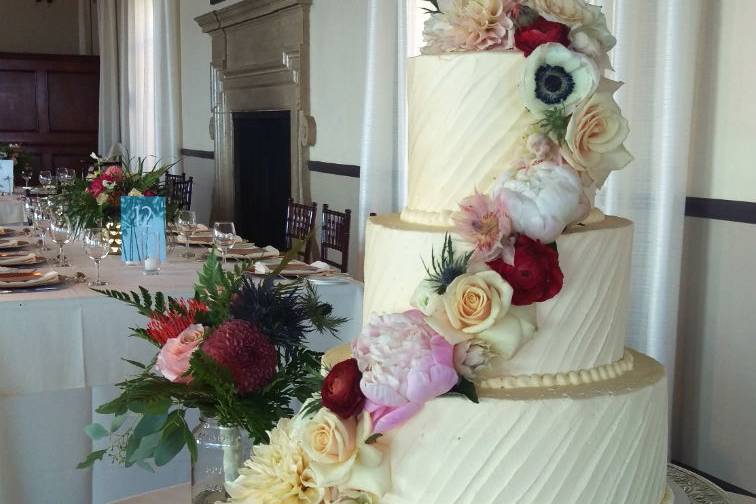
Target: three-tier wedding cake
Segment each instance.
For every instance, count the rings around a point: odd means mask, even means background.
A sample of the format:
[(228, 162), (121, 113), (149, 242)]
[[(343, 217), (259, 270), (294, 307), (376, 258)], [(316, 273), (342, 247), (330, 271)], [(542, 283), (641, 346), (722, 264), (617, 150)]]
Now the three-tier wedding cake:
[[(327, 374), (322, 391), (295, 419), (282, 421), (229, 491), (241, 501), (261, 485), (261, 474), (267, 474), (288, 499), (253, 502), (334, 502), (407, 504), (660, 504), (673, 500), (666, 483), (667, 443), (667, 383), (661, 364), (624, 346), (628, 317), (633, 223), (593, 209), (593, 196), (611, 172), (627, 165), (632, 159), (623, 144), (630, 130), (613, 96), (620, 84), (604, 77), (614, 42), (600, 9), (581, 0), (435, 0), (426, 26), (424, 54), (408, 61), (409, 175), (407, 207), (399, 214), (372, 216), (366, 232), (364, 329), (347, 350), (326, 355)], [(260, 461), (272, 451), (292, 469), (285, 478)]]

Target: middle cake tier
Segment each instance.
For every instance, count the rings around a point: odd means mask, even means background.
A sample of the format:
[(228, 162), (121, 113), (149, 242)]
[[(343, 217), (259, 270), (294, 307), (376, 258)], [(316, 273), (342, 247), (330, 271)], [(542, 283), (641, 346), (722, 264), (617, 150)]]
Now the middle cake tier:
[[(609, 216), (600, 223), (569, 228), (557, 241), (560, 266), (564, 274), (564, 287), (553, 299), (536, 305), (537, 330), (532, 339), (523, 345), (511, 359), (502, 363), (502, 368), (493, 370), (493, 376), (522, 376), (566, 373), (597, 368), (618, 362), (623, 358), (629, 303), (629, 280), (633, 227), (629, 220)], [(389, 214), (370, 218), (366, 233), (365, 290), (363, 309), (363, 324), (372, 313), (394, 313), (411, 309), (410, 300), (417, 286), (427, 275), (423, 264), (431, 265), (431, 252), (439, 254), (446, 234), (452, 232), (448, 228), (418, 225), (402, 221), (398, 214)], [(461, 253), (467, 245), (461, 240), (454, 240), (456, 249)]]

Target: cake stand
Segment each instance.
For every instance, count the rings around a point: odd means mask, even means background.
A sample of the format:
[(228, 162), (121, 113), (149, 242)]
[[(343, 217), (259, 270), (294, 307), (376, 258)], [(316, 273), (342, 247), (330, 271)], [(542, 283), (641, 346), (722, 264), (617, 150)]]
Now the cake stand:
[(701, 476), (678, 466), (669, 463), (667, 471), (668, 481), (674, 495), (674, 504), (730, 504), (731, 502), (726, 493), (714, 484)]

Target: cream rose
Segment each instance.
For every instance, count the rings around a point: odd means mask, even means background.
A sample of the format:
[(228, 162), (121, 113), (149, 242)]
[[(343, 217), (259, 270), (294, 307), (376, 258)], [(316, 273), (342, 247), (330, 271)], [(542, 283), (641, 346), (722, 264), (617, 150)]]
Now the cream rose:
[(614, 92), (620, 87), (620, 83), (604, 79), (597, 92), (584, 103), (572, 116), (567, 128), (565, 141), (567, 148), (563, 149), (563, 155), (570, 165), (577, 170), (586, 172), (598, 188), (602, 186), (611, 171), (623, 168), (634, 159), (623, 144), (629, 133), (628, 121), (623, 117), (619, 107), (613, 98)]
[(443, 305), (450, 324), (456, 329), (470, 335), (479, 333), (493, 326), (500, 314), (504, 314), (509, 309), (513, 292), (512, 287), (497, 273), (493, 271), (484, 271), (474, 274), (463, 274), (454, 279), (447, 288), (443, 298)]
[(425, 280), (420, 283), (411, 297), (410, 304), (421, 311), (425, 315), (432, 315), (438, 308), (441, 302), (441, 297), (429, 281)]
[(314, 416), (304, 419), (297, 431), (297, 437), (308, 457), (315, 484), (319, 488), (339, 487), (382, 495), (390, 488), (389, 461), (383, 450), (385, 448), (377, 444), (366, 444), (373, 431), (372, 421), (369, 413), (365, 411), (357, 419), (352, 418), (345, 421), (326, 408), (321, 408)]
[(529, 0), (528, 5), (548, 20), (562, 23), (572, 27), (583, 25), (591, 25), (595, 23), (598, 15), (600, 15), (600, 7), (588, 5), (582, 0)]

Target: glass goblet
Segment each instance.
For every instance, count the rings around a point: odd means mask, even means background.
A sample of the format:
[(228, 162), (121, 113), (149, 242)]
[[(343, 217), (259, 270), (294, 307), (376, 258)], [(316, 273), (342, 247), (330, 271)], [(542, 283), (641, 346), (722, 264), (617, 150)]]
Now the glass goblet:
[(47, 211), (41, 207), (35, 207), (33, 211), (33, 225), (40, 237), (40, 251), (50, 251), (51, 249), (47, 245), (46, 240), (46, 236), (50, 229), (50, 217)]
[(109, 282), (101, 281), (100, 276), (100, 262), (109, 254), (110, 246), (108, 232), (106, 228), (89, 228), (84, 231), (82, 243), (86, 254), (96, 264), (96, 281), (89, 281), (89, 286), (107, 286)]
[(182, 257), (187, 258), (193, 258), (194, 254), (190, 251), (189, 246), (190, 238), (197, 226), (196, 213), (193, 211), (183, 210), (178, 212), (176, 220), (176, 225), (178, 229), (184, 237), (185, 241), (185, 251)]
[(42, 170), (39, 174), (39, 181), (45, 192), (49, 191), (52, 186), (54, 178), (52, 172), (49, 170)]
[(27, 190), (31, 188), (29, 184), (30, 180), (32, 177), (33, 173), (32, 169), (30, 165), (26, 164), (23, 168), (21, 172), (22, 177), (24, 180), (25, 184), (23, 188), (23, 189)]
[(231, 247), (232, 247), (236, 240), (235, 226), (233, 222), (216, 222), (213, 227), (213, 241), (215, 245), (221, 252), (223, 259), (223, 265), (227, 265), (227, 256)]
[(59, 252), (56, 264), (61, 267), (71, 266), (64, 254), (64, 245), (69, 243), (72, 238), (72, 229), (70, 221), (67, 216), (59, 214), (55, 214), (51, 216), (50, 223), (50, 231), (53, 241), (59, 246)]

